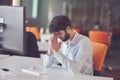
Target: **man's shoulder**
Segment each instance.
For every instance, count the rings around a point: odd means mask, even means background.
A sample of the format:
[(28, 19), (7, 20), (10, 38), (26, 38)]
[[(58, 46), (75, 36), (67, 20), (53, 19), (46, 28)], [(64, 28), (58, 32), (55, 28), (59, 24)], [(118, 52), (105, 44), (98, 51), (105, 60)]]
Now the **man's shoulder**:
[(80, 44), (83, 43), (89, 43), (90, 41), (88, 37), (84, 35), (80, 34), (78, 34), (77, 37), (78, 44), (79, 42)]
[(77, 38), (80, 39), (90, 39), (86, 36), (81, 34), (77, 34)]

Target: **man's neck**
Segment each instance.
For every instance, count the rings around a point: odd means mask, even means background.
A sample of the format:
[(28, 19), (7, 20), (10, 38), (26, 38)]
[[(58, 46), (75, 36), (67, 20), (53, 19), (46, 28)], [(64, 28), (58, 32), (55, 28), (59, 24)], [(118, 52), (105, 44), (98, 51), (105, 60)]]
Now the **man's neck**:
[(74, 37), (76, 33), (75, 31), (72, 31), (70, 35), (70, 37), (67, 41), (67, 43), (70, 43)]
[(70, 42), (74, 37), (76, 33), (75, 31), (72, 31), (70, 35), (70, 40), (69, 38)]

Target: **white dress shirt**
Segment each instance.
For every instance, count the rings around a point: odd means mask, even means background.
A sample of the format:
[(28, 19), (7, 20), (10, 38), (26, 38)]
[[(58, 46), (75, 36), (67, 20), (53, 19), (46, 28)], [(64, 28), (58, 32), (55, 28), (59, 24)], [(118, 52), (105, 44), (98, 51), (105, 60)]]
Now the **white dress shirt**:
[(50, 56), (46, 55), (44, 56), (44, 60), (43, 62), (44, 66), (48, 67), (56, 61), (56, 60), (61, 63), (64, 68), (66, 68), (66, 69), (74, 74), (78, 74), (81, 73), (91, 75), (93, 75), (93, 70), (92, 55), (92, 48), (90, 40), (85, 36), (84, 36), (80, 34), (76, 33), (74, 37), (70, 43), (68, 45), (66, 42), (62, 42), (61, 47), (59, 50), (59, 52), (55, 53), (54, 54)]

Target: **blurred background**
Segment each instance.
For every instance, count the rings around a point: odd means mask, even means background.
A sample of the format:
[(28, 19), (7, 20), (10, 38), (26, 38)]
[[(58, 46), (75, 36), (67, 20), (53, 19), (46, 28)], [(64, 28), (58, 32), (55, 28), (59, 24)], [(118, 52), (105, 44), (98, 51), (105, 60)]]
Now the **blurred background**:
[[(28, 19), (29, 20), (28, 25), (31, 26), (36, 26), (40, 28), (43, 28), (44, 32), (45, 33), (52, 18), (57, 15), (65, 15), (70, 16), (68, 17), (72, 20), (72, 24), (74, 27), (78, 27), (80, 28), (82, 33), (84, 34), (87, 33), (88, 30), (96, 28), (93, 26), (95, 25), (99, 25), (98, 29), (108, 31), (115, 31), (113, 32), (117, 33), (116, 31), (120, 30), (119, 24), (120, 8), (120, 0), (16, 0), (21, 2), (18, 4), (21, 6), (25, 6), (26, 10), (26, 19)], [(13, 0), (0, 0), (0, 5), (12, 5), (12, 1), (15, 1)]]

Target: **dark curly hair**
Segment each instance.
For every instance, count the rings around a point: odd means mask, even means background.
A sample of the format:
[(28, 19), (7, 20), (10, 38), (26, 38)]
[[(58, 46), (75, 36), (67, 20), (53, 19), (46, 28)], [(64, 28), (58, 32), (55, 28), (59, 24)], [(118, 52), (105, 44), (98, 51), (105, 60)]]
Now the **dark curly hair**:
[(60, 30), (66, 30), (67, 26), (71, 27), (71, 22), (67, 16), (61, 15), (59, 16), (55, 16), (52, 20), (50, 25), (49, 28), (50, 33), (57, 32)]

